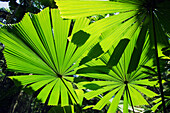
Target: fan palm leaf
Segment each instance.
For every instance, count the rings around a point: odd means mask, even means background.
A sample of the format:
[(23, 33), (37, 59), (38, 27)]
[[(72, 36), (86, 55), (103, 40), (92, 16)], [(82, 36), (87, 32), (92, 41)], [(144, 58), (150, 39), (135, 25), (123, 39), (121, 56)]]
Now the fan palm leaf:
[(82, 31), (80, 29), (87, 27), (90, 21), (86, 18), (82, 18), (76, 19), (74, 25), (73, 29), (70, 29), (71, 24), (71, 20), (63, 20), (60, 15), (58, 9), (52, 9), (46, 8), (38, 14), (27, 13), (24, 17), (21, 22), (13, 25), (6, 25), (0, 29), (0, 40), (5, 46), (5, 50), (3, 51), (7, 64), (7, 69), (13, 71), (20, 73), (27, 73), (32, 75), (11, 76), (10, 78), (21, 82), (21, 85), (27, 85), (28, 88), (32, 88), (35, 91), (39, 90), (40, 92), (37, 97), (44, 102), (48, 101), (48, 105), (56, 105), (61, 102), (61, 106), (67, 106), (70, 104), (79, 104), (79, 100), (77, 95), (74, 90), (72, 84), (74, 77), (71, 76), (75, 74), (73, 71), (79, 64), (80, 60), (89, 48), (94, 45), (94, 41), (96, 44), (96, 37), (92, 38), (89, 34)]
[[(140, 36), (140, 30), (134, 34), (137, 37), (133, 37), (131, 41), (127, 40), (129, 39), (124, 39), (119, 42), (118, 46), (110, 48), (108, 52), (101, 56), (100, 58), (92, 60), (81, 66), (79, 68), (76, 73), (80, 76), (89, 77), (99, 79), (101, 79), (101, 81), (84, 82), (77, 83), (80, 88), (89, 88), (91, 84), (92, 85), (91, 87), (95, 85), (100, 87), (96, 89), (89, 92), (85, 93), (85, 97), (88, 99), (92, 99), (98, 95), (105, 93), (105, 94), (101, 100), (95, 105), (93, 109), (97, 109), (100, 110), (108, 103), (110, 99), (114, 96), (114, 97), (110, 106), (107, 113), (111, 113), (116, 112), (121, 97), (123, 97), (124, 102), (123, 107), (123, 111), (124, 113), (128, 113), (128, 104), (132, 106), (144, 105), (148, 105), (148, 103), (141, 94), (141, 93), (149, 97), (153, 97), (158, 95), (157, 94), (150, 90), (142, 86), (153, 86), (158, 82), (156, 81), (148, 81), (150, 80), (146, 78), (151, 76), (142, 72), (147, 70), (141, 66), (143, 65), (148, 66), (152, 66), (153, 64), (153, 51), (151, 47), (150, 46), (149, 36), (148, 32), (146, 36), (146, 41), (144, 42), (144, 46), (142, 49), (141, 58), (139, 59), (139, 63), (136, 70), (132, 72), (128, 72), (129, 68), (133, 68), (132, 67), (131, 65), (135, 65), (135, 61), (134, 63), (130, 62), (132, 54), (134, 53), (133, 48), (134, 48), (138, 45), (138, 41), (137, 40), (139, 34)], [(121, 57), (115, 65), (115, 60), (117, 56)], [(122, 50), (122, 47), (126, 49), (122, 52), (119, 50)]]
[(160, 85), (160, 89), (162, 98), (162, 102), (164, 107), (164, 112), (166, 112), (164, 98), (162, 82), (160, 70), (159, 59), (158, 57), (165, 57), (162, 53), (161, 49), (165, 47), (169, 47), (170, 46), (169, 42), (170, 24), (170, 16), (168, 15), (170, 11), (170, 9), (168, 5), (170, 2), (169, 0), (113, 0), (108, 1), (103, 0), (55, 0), (57, 5), (58, 5), (60, 11), (63, 18), (74, 18), (90, 16), (94, 15), (107, 14), (111, 15), (107, 18), (102, 19), (98, 21), (93, 24), (95, 30), (96, 28), (100, 33), (106, 32), (107, 38), (101, 39), (99, 45), (103, 51), (104, 50), (109, 48), (113, 45), (117, 45), (120, 40), (126, 38), (130, 39), (134, 36), (136, 31), (140, 28), (141, 34), (137, 40), (138, 44), (134, 49), (131, 58), (130, 63), (126, 63), (129, 65), (128, 72), (129, 73), (133, 72), (133, 71), (137, 70), (141, 56), (143, 45), (144, 47), (144, 40), (146, 40), (146, 37), (147, 33), (149, 34), (150, 44), (155, 50), (155, 55), (157, 67), (159, 83)]
[[(141, 26), (142, 26), (142, 24), (145, 29), (142, 34), (146, 35), (145, 31), (149, 31), (150, 35), (149, 36), (152, 41), (152, 46), (154, 41), (153, 32), (153, 22), (155, 25), (155, 29), (159, 51), (159, 55), (161, 56), (162, 55), (160, 50), (163, 47), (169, 46), (168, 38), (167, 33), (169, 33), (169, 27), (170, 19), (169, 15), (167, 15), (170, 10), (169, 6), (167, 5), (169, 2), (168, 0), (160, 1), (156, 1), (156, 3), (153, 2), (153, 0), (121, 0), (113, 1), (91, 0), (55, 0), (57, 5), (58, 5), (60, 11), (63, 18), (76, 18), (89, 16), (103, 14), (109, 14), (111, 15), (107, 18), (102, 19), (98, 21), (93, 24), (93, 28), (97, 31), (101, 33), (105, 31), (108, 31), (107, 38), (103, 40), (100, 44), (103, 50), (107, 49), (113, 45), (113, 44), (116, 45), (118, 41), (123, 38), (130, 38), (134, 35), (136, 30)], [(106, 46), (108, 47), (102, 47), (108, 42), (111, 42)], [(144, 21), (147, 24), (143, 25)], [(117, 13), (116, 15), (113, 13)], [(142, 46), (144, 45), (139, 45)]]

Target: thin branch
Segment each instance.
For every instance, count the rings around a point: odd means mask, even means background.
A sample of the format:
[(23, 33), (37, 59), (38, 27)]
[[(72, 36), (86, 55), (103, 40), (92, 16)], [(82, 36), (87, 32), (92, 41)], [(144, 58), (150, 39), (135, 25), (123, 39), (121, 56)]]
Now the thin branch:
[(166, 113), (166, 109), (165, 105), (164, 96), (163, 88), (161, 74), (160, 69), (160, 65), (158, 55), (157, 44), (157, 40), (155, 27), (155, 23), (154, 20), (155, 22), (154, 17), (154, 13), (153, 15), (154, 11), (154, 9), (152, 6), (151, 14), (152, 18), (153, 32), (154, 44), (155, 48), (156, 62), (157, 66), (158, 76), (160, 86), (160, 90), (161, 94), (162, 102), (164, 113)]
[(9, 23), (13, 20), (12, 19), (15, 15), (18, 10), (23, 2), (25, 1), (23, 0), (22, 0), (15, 10), (14, 11), (12, 15), (11, 15), (9, 19), (7, 19), (7, 23)]
[(63, 79), (64, 78), (60, 78), (69, 92), (73, 98), (77, 105), (78, 105), (78, 103), (74, 97), (70, 90), (67, 86)]
[[(12, 113), (15, 113), (16, 108), (19, 102), (19, 100), (23, 94), (23, 90), (21, 90), (17, 98), (12, 110)], [(22, 87), (25, 88), (27, 86)]]
[[(79, 104), (74, 97), (70, 90), (67, 86), (63, 79), (64, 78), (60, 78), (69, 92), (78, 106), (78, 108), (80, 108), (80, 105)], [(79, 110), (77, 112), (79, 113)]]

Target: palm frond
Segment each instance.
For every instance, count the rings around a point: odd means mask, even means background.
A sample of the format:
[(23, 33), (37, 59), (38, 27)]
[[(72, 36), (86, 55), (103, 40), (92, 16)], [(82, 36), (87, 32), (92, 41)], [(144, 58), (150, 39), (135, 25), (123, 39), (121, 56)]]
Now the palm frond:
[(5, 46), (5, 50), (3, 51), (7, 64), (7, 69), (13, 71), (20, 73), (31, 73), (32, 75), (11, 76), (10, 78), (17, 81), (21, 82), (21, 85), (27, 85), (28, 88), (31, 88), (35, 91), (40, 90), (40, 91), (37, 97), (45, 103), (49, 97), (48, 105), (56, 105), (60, 104), (60, 98), (61, 100), (61, 106), (67, 106), (70, 104), (79, 104), (79, 100), (76, 93), (73, 88), (72, 84), (74, 78), (71, 76), (75, 74), (74, 69), (78, 67), (80, 60), (89, 48), (95, 44), (93, 42), (97, 43), (95, 38), (89, 36), (91, 35), (81, 30), (85, 27), (87, 27), (90, 21), (86, 18), (80, 18), (75, 20), (74, 26), (72, 32), (70, 28), (71, 20), (66, 20), (62, 19), (59, 13), (59, 9), (52, 9), (46, 8), (38, 14), (27, 13), (24, 17), (21, 22), (13, 25), (9, 25), (5, 26), (0, 29), (0, 40)]
[[(148, 105), (148, 103), (141, 94), (141, 93), (151, 98), (155, 96), (157, 96), (157, 94), (152, 91), (147, 89), (142, 86), (153, 86), (158, 82), (154, 81), (150, 81), (146, 78), (151, 75), (147, 75), (142, 72), (147, 69), (143, 68), (142, 69), (142, 65), (151, 66), (153, 65), (153, 52), (151, 46), (150, 48), (150, 43), (148, 35), (144, 36), (146, 37), (146, 41), (144, 42), (144, 46), (142, 49), (141, 56), (137, 65), (136, 70), (133, 71), (129, 73), (128, 70), (130, 67), (131, 69), (130, 64), (132, 65), (136, 63), (137, 62), (129, 62), (131, 61), (131, 57), (134, 53), (133, 49), (136, 47), (138, 35), (140, 35), (140, 30), (138, 34), (137, 32), (126, 47), (125, 45), (125, 50), (120, 57), (119, 61), (116, 65), (112, 65), (110, 64), (115, 64), (113, 59), (113, 61), (112, 62), (112, 58), (116, 57), (115, 51), (118, 48), (113, 46), (107, 53), (106, 53), (99, 58), (88, 62), (85, 64), (79, 67), (78, 71), (77, 69), (77, 74), (80, 76), (102, 79), (102, 81), (83, 82), (78, 84), (79, 85), (83, 88), (87, 88), (89, 89), (90, 84), (95, 84), (100, 87), (96, 89), (89, 92), (85, 93), (85, 97), (88, 99), (91, 99), (101, 94), (106, 94), (94, 107), (93, 109), (97, 109), (101, 110), (109, 101), (113, 96), (114, 96), (113, 100), (108, 110), (108, 113), (111, 112), (116, 112), (119, 102), (122, 96), (123, 96), (124, 103), (124, 107), (123, 111), (126, 113), (128, 110), (128, 104), (132, 106), (144, 105)], [(109, 62), (110, 65), (108, 65)], [(131, 99), (132, 103), (130, 101)]]

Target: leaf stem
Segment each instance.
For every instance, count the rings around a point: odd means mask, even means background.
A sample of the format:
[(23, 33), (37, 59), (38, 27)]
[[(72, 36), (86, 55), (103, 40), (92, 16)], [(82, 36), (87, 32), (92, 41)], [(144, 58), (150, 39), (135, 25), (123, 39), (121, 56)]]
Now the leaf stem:
[(156, 30), (155, 29), (154, 14), (153, 15), (154, 11), (153, 6), (151, 12), (152, 19), (153, 33), (154, 42), (155, 50), (156, 59), (157, 69), (159, 82), (160, 86), (160, 90), (161, 94), (162, 102), (164, 113), (166, 113), (166, 109), (165, 105), (164, 96), (163, 88), (161, 74), (160, 69), (160, 65), (158, 56), (157, 43)]
[(79, 111), (81, 107), (80, 107), (79, 103), (78, 103), (69, 89), (63, 79), (64, 78), (60, 78), (61, 80), (64, 84), (67, 89), (73, 98), (77, 105), (79, 109), (78, 108), (77, 113), (80, 113), (80, 111)]
[(132, 101), (128, 87), (127, 83), (126, 85), (127, 91), (127, 97), (129, 97), (131, 104), (133, 112), (134, 113), (135, 113), (134, 107)]
[(80, 105), (78, 103), (69, 89), (63, 79), (64, 78), (60, 78), (61, 80), (64, 84), (67, 89), (73, 98), (77, 105)]

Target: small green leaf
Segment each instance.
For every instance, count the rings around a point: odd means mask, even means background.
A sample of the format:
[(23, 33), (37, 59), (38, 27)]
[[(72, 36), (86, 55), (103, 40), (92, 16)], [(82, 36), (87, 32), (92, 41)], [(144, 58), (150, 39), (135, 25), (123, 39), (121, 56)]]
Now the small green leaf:
[(138, 90), (142, 93), (146, 95), (151, 98), (157, 96), (159, 95), (154, 92), (143, 87), (136, 85), (132, 85), (131, 83), (131, 87), (132, 86)]
[(108, 93), (97, 103), (93, 109), (96, 109), (100, 110), (108, 103), (111, 98), (112, 97), (113, 97), (115, 93), (121, 89), (119, 86), (118, 88), (116, 88)]
[(84, 110), (94, 107), (96, 105), (89, 105), (87, 106), (86, 106), (82, 109)]
[(40, 99), (44, 104), (46, 100), (49, 95), (50, 92), (54, 86), (57, 80), (55, 80), (45, 86), (38, 95), (37, 98)]
[(84, 91), (80, 89), (75, 89), (75, 91), (79, 100), (80, 107), (82, 105), (84, 96)]
[(148, 105), (148, 103), (139, 92), (130, 85), (128, 85), (129, 90), (132, 101), (133, 105), (135, 106), (140, 105)]
[(162, 102), (160, 102), (156, 104), (150, 109), (154, 112), (155, 112), (158, 107), (158, 106), (162, 104)]

